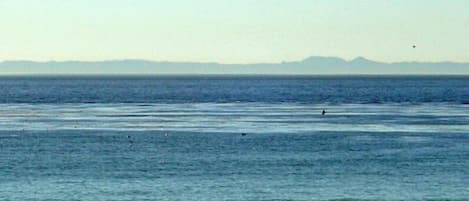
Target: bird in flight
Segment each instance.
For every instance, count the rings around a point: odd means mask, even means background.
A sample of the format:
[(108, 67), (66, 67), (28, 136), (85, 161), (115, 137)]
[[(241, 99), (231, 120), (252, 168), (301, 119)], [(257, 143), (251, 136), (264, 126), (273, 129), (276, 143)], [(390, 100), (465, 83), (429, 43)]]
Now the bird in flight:
[(414, 48), (416, 48), (416, 45), (411, 46)]

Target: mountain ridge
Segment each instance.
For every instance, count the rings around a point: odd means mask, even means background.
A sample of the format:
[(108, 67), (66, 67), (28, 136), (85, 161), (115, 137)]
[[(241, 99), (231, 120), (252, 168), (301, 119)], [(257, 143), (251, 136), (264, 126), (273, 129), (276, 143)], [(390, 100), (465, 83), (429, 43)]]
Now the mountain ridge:
[(0, 62), (0, 74), (99, 74), (303, 74), (307, 75), (334, 74), (436, 74), (448, 74), (469, 75), (469, 63), (457, 62), (419, 62), (415, 61), (385, 62), (370, 60), (364, 57), (357, 57), (351, 60), (346, 60), (339, 57), (310, 56), (302, 60), (277, 63), (230, 64), (219, 63), (215, 62), (188, 62), (156, 61), (140, 59), (121, 59), (97, 61), (78, 61), (74, 60), (62, 61), (44, 61), (20, 60), (8, 60)]

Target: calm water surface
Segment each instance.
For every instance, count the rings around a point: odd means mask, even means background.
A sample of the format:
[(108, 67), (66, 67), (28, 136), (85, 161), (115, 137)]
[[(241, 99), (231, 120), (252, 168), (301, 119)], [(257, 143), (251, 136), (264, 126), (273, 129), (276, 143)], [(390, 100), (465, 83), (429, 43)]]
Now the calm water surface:
[[(187, 76), (183, 77), (0, 77), (0, 200), (336, 200), (469, 200), (469, 77), (254, 77)], [(323, 117), (320, 113), (324, 109), (328, 112)]]

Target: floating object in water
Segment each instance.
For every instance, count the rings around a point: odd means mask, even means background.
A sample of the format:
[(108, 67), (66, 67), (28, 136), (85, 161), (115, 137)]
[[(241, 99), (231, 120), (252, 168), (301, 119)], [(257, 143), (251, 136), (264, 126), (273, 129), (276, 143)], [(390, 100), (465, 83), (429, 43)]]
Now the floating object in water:
[(321, 114), (324, 115), (326, 114), (326, 111), (324, 110), (323, 109)]
[(242, 136), (246, 136), (248, 134), (244, 133), (241, 133)]
[(130, 135), (128, 135), (127, 138), (129, 139), (129, 143), (133, 144), (133, 142)]

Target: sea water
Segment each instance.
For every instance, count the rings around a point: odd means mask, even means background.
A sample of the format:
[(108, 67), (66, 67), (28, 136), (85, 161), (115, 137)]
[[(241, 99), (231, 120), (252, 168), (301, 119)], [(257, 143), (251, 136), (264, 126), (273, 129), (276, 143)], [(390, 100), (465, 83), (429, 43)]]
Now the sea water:
[(429, 77), (419, 76), (383, 77), (355, 76), (351, 77), (265, 76), (221, 76), (111, 77), (0, 77), (0, 200), (337, 200), (469, 200), (469, 77)]

